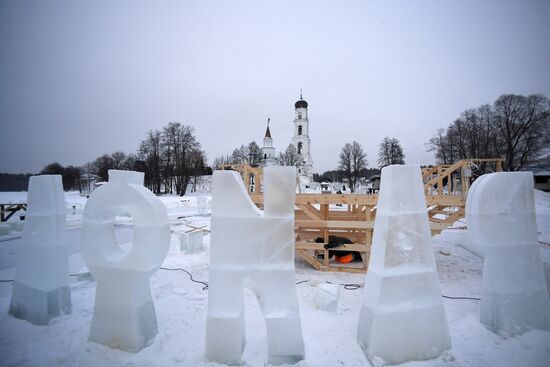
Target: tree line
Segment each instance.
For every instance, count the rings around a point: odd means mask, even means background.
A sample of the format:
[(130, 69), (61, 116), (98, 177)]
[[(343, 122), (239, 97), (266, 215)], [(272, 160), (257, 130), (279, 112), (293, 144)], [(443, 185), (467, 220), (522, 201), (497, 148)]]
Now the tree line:
[(144, 172), (144, 185), (156, 194), (175, 194), (183, 196), (190, 185), (193, 192), (196, 188), (201, 177), (212, 173), (212, 169), (206, 164), (206, 155), (195, 135), (193, 127), (176, 122), (170, 122), (160, 130), (151, 130), (147, 132), (145, 138), (140, 142), (139, 147), (135, 153), (128, 154), (119, 151), (109, 154), (104, 154), (80, 167), (69, 166), (65, 167), (56, 162), (48, 164), (40, 173), (45, 174), (60, 174), (63, 178), (64, 190), (71, 190), (79, 189), (81, 175), (95, 175), (99, 181), (108, 182), (108, 171), (112, 169), (125, 170), (132, 170)]
[[(253, 167), (260, 166), (264, 158), (260, 147), (254, 140), (247, 145), (242, 145), (239, 147), (234, 149), (230, 155), (220, 156), (215, 158), (212, 165), (213, 169), (216, 169), (223, 165), (248, 164)], [(285, 150), (279, 153), (275, 159), (276, 163), (281, 166), (292, 166), (297, 164), (299, 156), (298, 155), (295, 147), (293, 144), (289, 144)]]
[(544, 156), (549, 154), (548, 147), (550, 143), (550, 101), (543, 95), (531, 95), (527, 96), (509, 94), (500, 96), (492, 105), (487, 104), (479, 107), (466, 110), (445, 129), (439, 129), (426, 145), (428, 151), (434, 152), (438, 164), (451, 164), (461, 159), (476, 158), (504, 158), (504, 170), (513, 171), (520, 170)]
[(325, 172), (321, 174), (314, 174), (314, 180), (318, 182), (325, 180), (329, 180), (333, 182), (343, 182), (347, 183), (352, 193), (355, 192), (360, 181), (379, 174), (382, 168), (389, 165), (400, 164), (404, 164), (405, 155), (398, 139), (394, 138), (385, 137), (381, 142), (379, 146), (377, 163), (379, 168), (367, 168), (368, 164), (367, 156), (361, 144), (356, 141), (350, 143), (346, 143), (339, 154), (338, 169)]

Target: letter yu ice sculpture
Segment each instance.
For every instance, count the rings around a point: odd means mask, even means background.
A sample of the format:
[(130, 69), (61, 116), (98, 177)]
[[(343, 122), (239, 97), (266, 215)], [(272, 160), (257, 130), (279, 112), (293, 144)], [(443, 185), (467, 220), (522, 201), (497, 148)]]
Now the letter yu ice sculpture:
[[(95, 303), (89, 340), (129, 351), (137, 351), (150, 344), (157, 332), (157, 321), (149, 283), (150, 276), (160, 267), (166, 256), (170, 242), (170, 230), (166, 207), (154, 194), (143, 186), (143, 173), (138, 172), (109, 170), (109, 182), (93, 191), (84, 209), (82, 231), (81, 248), (82, 254), (92, 274), (97, 281)], [(127, 253), (118, 245), (115, 235), (115, 216), (130, 213), (134, 220), (134, 236), (131, 250)]]
[(382, 169), (381, 185), (377, 208), (371, 255), (365, 285), (364, 297), (358, 327), (358, 340), (370, 361), (377, 365), (381, 360), (388, 364), (396, 364), (413, 360), (422, 360), (436, 357), (451, 346), (445, 311), (442, 303), (439, 282), (437, 276), (428, 219), (426, 202), (420, 170), (419, 166), (389, 166)]
[(208, 310), (206, 329), (206, 356), (208, 360), (224, 363), (234, 364), (240, 361), (245, 344), (244, 301), (244, 286), (250, 288), (257, 296), (266, 322), (268, 351), (268, 360), (270, 364), (294, 363), (305, 358), (295, 280), (294, 255), (294, 205), (296, 177), (295, 167), (271, 167), (264, 170), (264, 212), (258, 209), (250, 199), (239, 174), (233, 171), (216, 171), (213, 178), (212, 229), (209, 285)]
[(468, 195), (467, 211), (471, 213), (468, 225), (475, 241), (485, 254), (483, 274), (482, 295), (480, 320), (490, 331), (510, 335), (520, 334), (532, 328), (541, 329), (550, 329), (550, 304), (538, 242), (534, 201), (533, 176), (531, 172), (499, 172), (482, 176), (474, 184)]

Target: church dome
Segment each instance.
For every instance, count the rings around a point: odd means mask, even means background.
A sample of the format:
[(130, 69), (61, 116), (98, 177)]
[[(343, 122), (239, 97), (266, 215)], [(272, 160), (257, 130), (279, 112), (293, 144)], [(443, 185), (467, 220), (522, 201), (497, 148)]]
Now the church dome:
[(308, 108), (308, 104), (305, 100), (301, 99), (299, 100), (295, 103), (295, 107), (296, 109), (299, 108)]

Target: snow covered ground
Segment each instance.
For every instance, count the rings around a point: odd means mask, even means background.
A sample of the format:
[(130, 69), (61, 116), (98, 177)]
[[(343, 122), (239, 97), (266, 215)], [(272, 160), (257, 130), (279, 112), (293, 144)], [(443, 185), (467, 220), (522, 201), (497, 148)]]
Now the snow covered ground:
[[(95, 294), (95, 282), (85, 277), (72, 276), (72, 296), (73, 314), (53, 320), (48, 326), (36, 326), (8, 315), (12, 284), (8, 282), (0, 282), (0, 366), (217, 366), (204, 361), (204, 339), (207, 293), (201, 284), (191, 282), (188, 275), (182, 271), (159, 270), (152, 278), (151, 285), (160, 330), (152, 345), (135, 354), (113, 349), (87, 341)], [(315, 285), (327, 281), (339, 284), (364, 282), (364, 275), (317, 272), (304, 262), (296, 259), (296, 277), (301, 313), (307, 359), (298, 366), (370, 366), (356, 341), (356, 330), (363, 290), (341, 290), (342, 296), (336, 313), (316, 310), (314, 299)], [(507, 338), (490, 333), (479, 323), (479, 301), (467, 299), (444, 299), (453, 346), (451, 354), (435, 360), (402, 364), (409, 366), (550, 366), (550, 331), (531, 331), (517, 337)], [(434, 238), (434, 249), (443, 295), (480, 297), (482, 258), (455, 244), (458, 230), (449, 230)], [(191, 229), (187, 225), (210, 228), (210, 217), (197, 215), (197, 195), (181, 197), (161, 197), (169, 212), (172, 232), (170, 251), (162, 267), (187, 269), (198, 280), (208, 281), (209, 233), (205, 237), (205, 250), (195, 254), (182, 253), (179, 249), (179, 233)], [(247, 291), (245, 295), (247, 344), (243, 357), (243, 365), (261, 366), (266, 364), (266, 344), (265, 327), (258, 304), (252, 293)], [(67, 234), (70, 250), (70, 270), (72, 274), (85, 272), (86, 268), (79, 251), (80, 228), (83, 208), (86, 200), (73, 191), (66, 194), (67, 212)], [(536, 192), (536, 203), (541, 251), (546, 261), (550, 261), (550, 193)], [(0, 279), (13, 279), (16, 248), (21, 239), (19, 234), (0, 237)], [(131, 241), (132, 222), (127, 218), (121, 218), (116, 231), (120, 243)], [(26, 193), (0, 193), (0, 202), (26, 202)]]

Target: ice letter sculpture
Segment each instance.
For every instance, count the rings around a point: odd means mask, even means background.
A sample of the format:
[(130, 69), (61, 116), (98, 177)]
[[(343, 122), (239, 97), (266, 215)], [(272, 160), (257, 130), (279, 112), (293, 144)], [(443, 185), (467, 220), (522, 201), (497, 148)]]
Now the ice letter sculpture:
[(295, 280), (294, 257), (294, 206), (296, 175), (294, 167), (270, 167), (265, 169), (264, 196), (264, 212), (258, 209), (250, 199), (240, 176), (234, 171), (215, 171), (213, 180), (212, 230), (208, 306), (206, 329), (206, 356), (208, 360), (231, 364), (239, 363), (245, 344), (244, 301), (244, 286), (248, 287), (256, 294), (264, 316), (267, 330), (268, 360), (269, 364), (295, 363), (304, 358), (304, 350)]
[(61, 175), (56, 175), (31, 176), (29, 183), (26, 219), (16, 265), (16, 273), (9, 313), (17, 318), (24, 319), (34, 324), (45, 325), (54, 317), (71, 312), (71, 297), (69, 283), (68, 256), (68, 250), (65, 238), (65, 203)]
[(480, 213), (476, 210), (473, 210), (472, 202), (472, 198), (477, 197), (476, 193), (478, 190), (482, 191), (487, 182), (486, 178), (490, 176), (486, 174), (481, 176), (475, 180), (468, 192), (465, 211), (466, 216), (467, 230), (462, 244), (471, 251), (483, 257), (484, 255), (483, 230), (484, 232), (483, 222), (479, 217)]
[[(109, 182), (94, 190), (86, 204), (83, 215), (81, 250), (86, 263), (97, 282), (95, 302), (89, 339), (99, 343), (129, 351), (138, 351), (151, 343), (157, 332), (157, 324), (155, 311), (150, 289), (149, 279), (162, 263), (166, 256), (170, 242), (170, 230), (166, 207), (155, 195), (143, 186), (143, 173), (111, 170), (109, 174)], [(114, 230), (115, 216), (129, 212), (134, 220), (134, 236), (131, 250), (127, 253), (117, 244)]]
[(365, 290), (358, 328), (358, 340), (370, 361), (383, 362), (389, 364), (396, 364), (408, 361), (434, 358), (451, 347), (449, 332), (436, 271), (427, 213), (427, 208), (419, 166), (389, 166), (382, 169), (381, 185), (377, 208), (372, 249), (365, 285)]
[(531, 172), (499, 172), (482, 176), (483, 180), (474, 193), (470, 192), (467, 204), (474, 220), (467, 222), (474, 232), (478, 242), (482, 244), (485, 253), (483, 277), (480, 321), (491, 331), (508, 335), (520, 334), (532, 328), (541, 329), (550, 329), (550, 303), (538, 243), (534, 201), (533, 177)]

